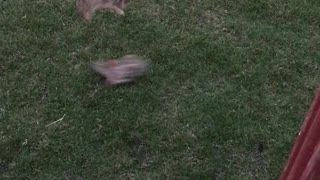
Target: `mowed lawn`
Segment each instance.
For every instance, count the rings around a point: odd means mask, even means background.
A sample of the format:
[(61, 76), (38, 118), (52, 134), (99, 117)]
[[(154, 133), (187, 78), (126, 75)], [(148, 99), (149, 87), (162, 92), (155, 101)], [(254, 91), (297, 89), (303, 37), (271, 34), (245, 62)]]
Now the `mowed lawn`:
[[(0, 0), (0, 179), (75, 179), (240, 179), (277, 179), (281, 171), (320, 80), (320, 0), (240, 0), (236, 1), (214, 0), (131, 0), (124, 16), (117, 16), (108, 12), (98, 12), (90, 24), (84, 22), (75, 12), (75, 0)], [(134, 84), (110, 88), (106, 88), (100, 78), (90, 70), (89, 64), (96, 60), (120, 57), (127, 54), (143, 55), (150, 63), (151, 67), (146, 77)]]

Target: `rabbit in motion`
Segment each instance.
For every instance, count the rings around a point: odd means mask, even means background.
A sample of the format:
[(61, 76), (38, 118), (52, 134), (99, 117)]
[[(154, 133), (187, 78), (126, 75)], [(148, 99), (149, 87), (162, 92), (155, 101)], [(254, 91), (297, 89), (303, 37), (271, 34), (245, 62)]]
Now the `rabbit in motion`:
[(115, 14), (122, 15), (124, 14), (124, 9), (126, 5), (128, 0), (77, 0), (76, 5), (78, 14), (86, 20), (88, 21), (92, 21), (91, 20), (97, 10), (106, 9), (110, 10), (108, 11), (113, 11)]
[(145, 73), (147, 68), (147, 64), (142, 57), (134, 55), (127, 55), (115, 60), (110, 60), (103, 62), (104, 61), (99, 61), (91, 64), (91, 68), (96, 72), (106, 78), (106, 84), (108, 85), (112, 85), (121, 84), (133, 81), (139, 77), (143, 76)]

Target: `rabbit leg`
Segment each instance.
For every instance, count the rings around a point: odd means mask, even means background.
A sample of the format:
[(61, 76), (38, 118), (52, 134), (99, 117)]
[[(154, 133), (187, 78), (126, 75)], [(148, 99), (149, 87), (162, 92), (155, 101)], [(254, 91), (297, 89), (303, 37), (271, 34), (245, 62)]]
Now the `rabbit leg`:
[(111, 8), (115, 14), (122, 15), (124, 15), (124, 11), (118, 7), (116, 6), (112, 6)]
[(110, 3), (106, 4), (105, 4), (103, 8), (109, 9), (113, 11), (114, 13), (119, 15), (123, 15), (124, 13), (123, 8), (122, 10), (120, 5), (119, 7), (117, 3), (108, 4)]
[(118, 79), (120, 80), (115, 80), (114, 83), (117, 84), (126, 83), (132, 81), (132, 79)]
[(91, 21), (92, 20), (93, 12), (88, 11), (88, 12), (83, 13), (83, 18), (88, 21)]
[(90, 21), (92, 18), (94, 11), (94, 10), (91, 6), (86, 0), (77, 0), (76, 5), (77, 9), (77, 13), (83, 18), (88, 21)]

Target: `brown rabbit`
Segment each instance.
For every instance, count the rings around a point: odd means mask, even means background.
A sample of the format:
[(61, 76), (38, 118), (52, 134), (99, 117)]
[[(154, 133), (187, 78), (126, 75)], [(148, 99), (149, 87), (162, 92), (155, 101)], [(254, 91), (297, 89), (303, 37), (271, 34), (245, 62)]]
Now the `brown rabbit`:
[(122, 15), (124, 14), (124, 9), (127, 3), (127, 0), (77, 0), (76, 5), (78, 14), (86, 20), (90, 22), (96, 10), (107, 9), (114, 12), (115, 14)]
[(106, 78), (106, 84), (112, 85), (125, 83), (133, 81), (137, 78), (143, 76), (145, 73), (147, 68), (147, 64), (142, 57), (141, 57), (134, 55), (128, 55), (115, 60), (111, 60), (103, 62), (101, 61), (91, 64), (91, 66), (93, 70)]

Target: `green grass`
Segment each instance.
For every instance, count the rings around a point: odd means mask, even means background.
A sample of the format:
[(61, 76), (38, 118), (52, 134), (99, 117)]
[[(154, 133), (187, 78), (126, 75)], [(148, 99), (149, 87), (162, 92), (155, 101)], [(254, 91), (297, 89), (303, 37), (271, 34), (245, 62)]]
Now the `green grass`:
[[(106, 12), (97, 13), (92, 23), (88, 25), (75, 14), (75, 0), (0, 0), (0, 87), (0, 171), (2, 179), (198, 179), (277, 179), (285, 162), (320, 79), (320, 0), (284, 0), (280, 2), (273, 0), (241, 0), (237, 1), (211, 0), (194, 1), (176, 0), (132, 0), (123, 17)], [(135, 54), (145, 56), (153, 67), (147, 76), (133, 85), (108, 89), (88, 67), (89, 63), (96, 60), (122, 56), (126, 54)], [(64, 116), (63, 120), (53, 125), (46, 125)]]

